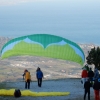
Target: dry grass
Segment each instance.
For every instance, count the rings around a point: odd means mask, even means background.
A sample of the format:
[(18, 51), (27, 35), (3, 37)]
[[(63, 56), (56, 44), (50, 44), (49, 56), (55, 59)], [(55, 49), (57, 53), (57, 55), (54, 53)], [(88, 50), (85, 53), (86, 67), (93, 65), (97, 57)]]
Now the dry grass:
[(32, 80), (36, 80), (36, 71), (37, 67), (40, 67), (42, 70), (43, 71), (45, 80), (52, 79), (67, 78), (67, 77), (80, 78), (81, 70), (81, 66), (78, 64), (71, 62), (63, 60), (55, 59), (48, 58), (42, 57), (25, 56), (23, 56), (25, 57), (19, 56), (21, 57), (12, 57), (8, 59), (0, 60), (0, 75), (1, 81), (0, 79), (1, 83), (3, 81), (14, 81), (18, 80), (21, 81), (22, 79), (22, 75), (24, 70), (27, 69), (30, 71), (32, 78)]

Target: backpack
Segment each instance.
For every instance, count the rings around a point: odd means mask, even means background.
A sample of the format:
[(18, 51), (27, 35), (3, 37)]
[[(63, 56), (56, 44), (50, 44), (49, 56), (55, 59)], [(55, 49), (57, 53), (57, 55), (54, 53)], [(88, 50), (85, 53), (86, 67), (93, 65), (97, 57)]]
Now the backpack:
[(15, 89), (14, 96), (15, 97), (21, 97), (21, 91), (19, 89)]

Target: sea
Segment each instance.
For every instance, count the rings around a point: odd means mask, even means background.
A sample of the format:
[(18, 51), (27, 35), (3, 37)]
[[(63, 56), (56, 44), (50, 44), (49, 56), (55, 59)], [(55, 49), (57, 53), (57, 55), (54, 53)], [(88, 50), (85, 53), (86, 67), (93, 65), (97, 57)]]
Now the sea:
[(10, 5), (0, 6), (0, 36), (16, 38), (17, 37), (34, 34), (49, 34), (56, 35), (62, 37), (63, 37), (77, 43), (92, 43), (98, 45), (100, 45), (100, 15), (99, 11), (100, 7), (98, 2), (92, 2), (94, 1), (88, 2), (86, 1), (81, 3), (79, 0), (76, 0), (77, 2), (74, 1), (72, 2), (65, 0), (57, 0), (52, 1), (48, 0), (41, 0), (44, 2), (37, 2), (25, 3)]

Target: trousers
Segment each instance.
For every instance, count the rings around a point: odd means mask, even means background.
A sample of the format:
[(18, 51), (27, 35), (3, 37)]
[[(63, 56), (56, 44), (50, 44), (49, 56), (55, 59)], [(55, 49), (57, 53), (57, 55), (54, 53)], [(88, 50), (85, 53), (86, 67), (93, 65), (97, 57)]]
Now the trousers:
[(84, 100), (86, 100), (86, 96), (88, 93), (88, 100), (90, 100), (90, 89), (85, 89), (84, 98)]
[(42, 78), (38, 78), (38, 86), (41, 87), (42, 83)]
[(99, 90), (94, 90), (95, 98), (95, 100), (99, 100)]
[(26, 80), (28, 81), (25, 81), (25, 89), (28, 89), (26, 88), (30, 89), (30, 80)]

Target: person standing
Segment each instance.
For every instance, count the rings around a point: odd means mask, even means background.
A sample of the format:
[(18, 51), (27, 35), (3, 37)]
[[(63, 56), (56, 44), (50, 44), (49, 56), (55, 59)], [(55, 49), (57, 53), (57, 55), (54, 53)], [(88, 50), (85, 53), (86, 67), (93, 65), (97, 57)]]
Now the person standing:
[(26, 88), (30, 89), (30, 85), (31, 77), (30, 72), (27, 70), (25, 74), (25, 89), (28, 89)]
[(96, 67), (94, 71), (94, 75), (93, 79), (94, 81), (99, 78), (99, 73), (97, 68)]
[(91, 87), (93, 85), (93, 81), (94, 73), (92, 70), (92, 68), (90, 68), (90, 70), (88, 72), (88, 78), (90, 79)]
[(86, 96), (88, 92), (88, 100), (90, 100), (90, 90), (91, 84), (89, 79), (88, 78), (84, 84), (84, 90), (85, 88), (84, 96), (84, 100), (86, 100)]
[(99, 95), (100, 83), (100, 79), (96, 79), (94, 82), (93, 88), (94, 90), (95, 100), (99, 100)]
[(81, 75), (83, 85), (84, 87), (84, 84), (86, 81), (88, 77), (88, 70), (87, 72), (86, 68), (83, 68)]
[(91, 81), (92, 81), (94, 76), (94, 71), (93, 73), (92, 68), (90, 68), (90, 70), (88, 72), (88, 76), (90, 80)]
[(41, 87), (42, 83), (43, 73), (39, 67), (37, 71), (36, 70), (36, 75), (38, 83), (38, 86)]

